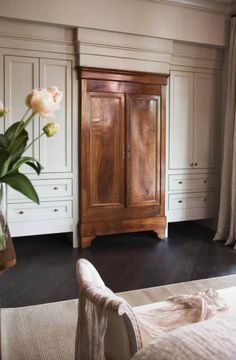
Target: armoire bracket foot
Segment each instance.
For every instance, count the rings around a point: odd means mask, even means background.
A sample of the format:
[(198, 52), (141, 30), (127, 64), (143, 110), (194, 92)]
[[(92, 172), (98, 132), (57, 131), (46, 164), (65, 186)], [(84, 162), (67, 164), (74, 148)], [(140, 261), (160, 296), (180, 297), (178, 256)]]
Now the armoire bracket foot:
[(149, 231), (153, 230), (157, 235), (159, 239), (165, 239), (166, 218), (164, 217), (154, 217), (138, 219), (130, 219), (111, 221), (104, 222), (80, 223), (80, 247), (84, 248), (89, 247), (96, 236), (101, 235), (125, 233), (134, 232), (145, 231)]
[(165, 229), (163, 230), (154, 230), (154, 231), (159, 239), (161, 240), (165, 240), (165, 231), (166, 233)]

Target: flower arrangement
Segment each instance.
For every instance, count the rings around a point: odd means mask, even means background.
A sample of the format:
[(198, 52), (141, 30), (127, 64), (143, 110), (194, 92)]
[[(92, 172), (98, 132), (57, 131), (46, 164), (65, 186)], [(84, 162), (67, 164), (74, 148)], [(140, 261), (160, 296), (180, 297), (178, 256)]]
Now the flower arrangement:
[[(29, 179), (19, 171), (22, 165), (25, 164), (31, 167), (39, 175), (42, 169), (41, 165), (34, 157), (24, 156), (25, 151), (37, 140), (44, 135), (50, 137), (56, 134), (59, 130), (59, 125), (55, 122), (50, 122), (45, 125), (42, 130), (42, 133), (29, 144), (28, 143), (29, 137), (26, 129), (29, 124), (34, 118), (37, 113), (40, 117), (50, 118), (54, 117), (55, 112), (59, 109), (63, 94), (56, 86), (46, 88), (35, 89), (29, 94), (27, 96), (25, 102), (28, 109), (20, 121), (13, 124), (6, 130), (4, 134), (0, 134), (0, 185), (4, 183), (23, 194), (25, 196), (39, 205), (39, 199), (37, 193)], [(1, 117), (8, 113), (9, 109), (4, 107), (0, 101), (0, 117)], [(2, 186), (0, 186), (0, 201), (2, 196)]]

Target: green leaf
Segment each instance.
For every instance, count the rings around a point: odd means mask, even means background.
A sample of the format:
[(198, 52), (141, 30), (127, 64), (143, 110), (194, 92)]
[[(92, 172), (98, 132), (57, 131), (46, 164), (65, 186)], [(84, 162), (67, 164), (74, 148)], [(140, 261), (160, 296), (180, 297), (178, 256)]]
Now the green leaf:
[(0, 149), (0, 177), (3, 177), (7, 173), (11, 159), (11, 156), (9, 152), (5, 149)]
[(25, 149), (28, 139), (28, 133), (27, 135), (23, 135), (16, 138), (14, 142), (10, 147), (9, 150), (11, 154), (18, 153), (21, 148)]
[(1, 165), (0, 172), (0, 178), (5, 176), (7, 174), (9, 167), (11, 159), (11, 155), (8, 159), (6, 159), (5, 163), (4, 163), (2, 167)]
[(33, 159), (34, 161), (35, 162), (29, 161), (27, 161), (26, 164), (35, 170), (38, 175), (40, 175), (41, 171), (43, 168), (43, 167), (37, 160)]
[(21, 155), (24, 153), (26, 145), (27, 145), (28, 137), (24, 137), (24, 138), (23, 142), (19, 145), (19, 147), (14, 153), (13, 155), (12, 153), (12, 159), (11, 163), (13, 163), (19, 159), (20, 159)]
[(7, 148), (9, 142), (8, 141), (5, 135), (4, 134), (0, 134), (0, 148)]
[(3, 196), (3, 184), (0, 184), (0, 203), (1, 203)]
[(10, 142), (14, 136), (17, 129), (20, 123), (21, 122), (16, 122), (12, 124), (6, 131), (4, 135), (5, 135), (5, 136), (9, 141)]
[(9, 173), (10, 174), (17, 171), (23, 164), (26, 164), (35, 170), (38, 176), (43, 168), (41, 165), (35, 158), (31, 157), (22, 157), (13, 164)]
[(0, 149), (0, 166), (1, 168), (10, 155), (11, 154), (7, 151), (9, 150), (4, 149)]
[(39, 200), (37, 193), (29, 179), (23, 174), (17, 172), (6, 176), (1, 179), (1, 181), (7, 184), (14, 189), (18, 191), (27, 197), (34, 202), (38, 204), (40, 203)]

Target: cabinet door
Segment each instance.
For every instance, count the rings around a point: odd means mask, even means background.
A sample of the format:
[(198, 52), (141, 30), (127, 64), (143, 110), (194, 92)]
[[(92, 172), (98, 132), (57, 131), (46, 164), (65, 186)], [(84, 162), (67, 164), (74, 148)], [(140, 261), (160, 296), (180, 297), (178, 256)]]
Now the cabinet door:
[(194, 160), (195, 168), (211, 168), (215, 167), (216, 153), (216, 113), (215, 109), (216, 105), (216, 80), (215, 75), (209, 74), (201, 74), (197, 73), (199, 74), (194, 74)]
[(141, 206), (139, 207), (160, 205), (161, 197), (160, 187), (161, 167), (161, 140), (160, 117), (160, 96), (138, 95), (127, 95), (127, 147), (126, 151), (127, 155), (127, 207)]
[(170, 82), (170, 118), (169, 141), (169, 169), (186, 169), (191, 168), (191, 164), (193, 163), (193, 74), (186, 72), (172, 72)]
[[(39, 77), (38, 73), (39, 67), (38, 59), (22, 56), (5, 56), (5, 103), (7, 107), (10, 107), (10, 112), (6, 116), (6, 127), (7, 127), (20, 120), (27, 109), (25, 102), (26, 95), (30, 93), (33, 88), (37, 88), (39, 85), (38, 79)], [(39, 135), (38, 117), (36, 116), (32, 122), (26, 127), (29, 134), (29, 143)], [(34, 157), (38, 160), (39, 152), (39, 142), (35, 142), (26, 152), (25, 155)], [(21, 170), (25, 173), (33, 173), (32, 169), (26, 166), (22, 166)]]
[(116, 93), (96, 92), (89, 92), (83, 96), (82, 105), (82, 109), (81, 150), (82, 157), (81, 164), (82, 186), (82, 216), (84, 219), (103, 220), (108, 218), (115, 219), (117, 211), (124, 207), (124, 110), (124, 95)]
[[(71, 61), (52, 59), (40, 59), (40, 87), (47, 87), (51, 85), (57, 86), (63, 93), (63, 97), (60, 108), (55, 115), (55, 121), (59, 123), (60, 127), (60, 132), (55, 136), (49, 139), (45, 136), (40, 139), (40, 161), (44, 168), (44, 172), (48, 173), (65, 172), (69, 172), (72, 170), (71, 151), (72, 147), (71, 140), (71, 133), (72, 113), (71, 109), (72, 105), (71, 90)], [(40, 119), (41, 129), (45, 123), (53, 120)]]

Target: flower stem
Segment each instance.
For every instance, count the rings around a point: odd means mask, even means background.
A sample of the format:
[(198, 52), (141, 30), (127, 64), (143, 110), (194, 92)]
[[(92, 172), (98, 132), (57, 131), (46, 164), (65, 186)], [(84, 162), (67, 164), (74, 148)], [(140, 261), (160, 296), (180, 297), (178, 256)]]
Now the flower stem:
[(9, 152), (10, 151), (12, 146), (13, 146), (14, 142), (15, 141), (17, 137), (20, 133), (25, 127), (33, 117), (35, 114), (35, 112), (34, 111), (26, 121), (25, 123), (24, 120), (30, 110), (30, 108), (28, 108), (23, 116), (20, 121), (15, 131), (15, 133), (8, 147)]
[(26, 128), (29, 123), (34, 117), (36, 114), (36, 112), (32, 112), (32, 113), (28, 119), (24, 122), (22, 124), (20, 131), (21, 131), (25, 128)]
[(37, 137), (25, 148), (24, 152), (25, 152), (29, 149), (28, 148), (32, 146), (34, 142), (35, 142), (39, 139), (44, 135), (46, 134), (44, 132)]
[(22, 124), (23, 123), (26, 116), (30, 110), (30, 108), (28, 108), (23, 116), (20, 121), (15, 133), (14, 139), (15, 141), (15, 139), (18, 135), (20, 132), (19, 130)]

